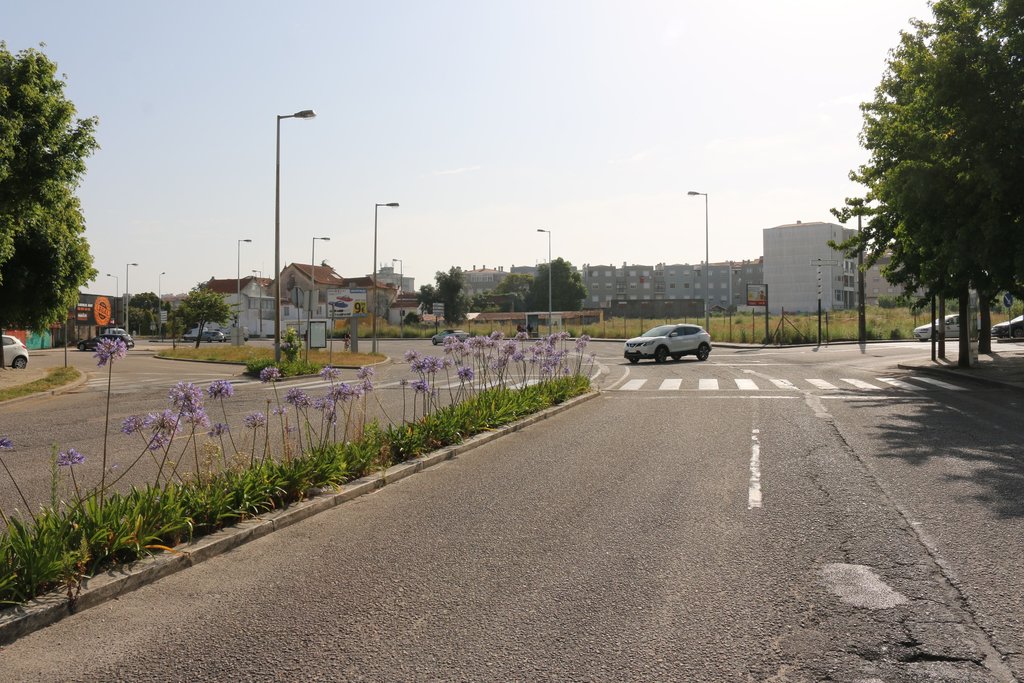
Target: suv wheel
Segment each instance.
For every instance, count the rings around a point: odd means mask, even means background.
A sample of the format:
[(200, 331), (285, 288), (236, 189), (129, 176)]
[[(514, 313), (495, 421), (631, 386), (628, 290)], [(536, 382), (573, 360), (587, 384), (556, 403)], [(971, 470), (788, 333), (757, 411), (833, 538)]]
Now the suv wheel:
[(668, 356), (668, 351), (664, 346), (660, 346), (655, 350), (654, 358), (656, 363), (664, 363)]
[(702, 342), (697, 350), (696, 356), (699, 361), (706, 361), (709, 356), (710, 352), (710, 348), (708, 344)]

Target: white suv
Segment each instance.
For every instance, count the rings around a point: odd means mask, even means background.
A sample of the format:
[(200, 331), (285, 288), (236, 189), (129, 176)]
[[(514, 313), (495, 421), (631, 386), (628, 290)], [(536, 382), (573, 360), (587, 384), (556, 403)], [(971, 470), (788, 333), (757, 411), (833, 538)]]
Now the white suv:
[(700, 361), (706, 361), (712, 348), (710, 336), (702, 327), (691, 324), (677, 324), (660, 325), (639, 336), (625, 342), (624, 357), (634, 364), (643, 358), (652, 358), (658, 363), (663, 363), (669, 357), (678, 360), (684, 355), (693, 354)]

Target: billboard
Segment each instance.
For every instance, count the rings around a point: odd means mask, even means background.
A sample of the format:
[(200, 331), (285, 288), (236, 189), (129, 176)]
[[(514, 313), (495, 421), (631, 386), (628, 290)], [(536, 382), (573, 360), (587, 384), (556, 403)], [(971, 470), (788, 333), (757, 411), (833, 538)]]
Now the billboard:
[(75, 309), (74, 316), (76, 324), (85, 325), (94, 325), (102, 327), (111, 323), (113, 319), (113, 307), (108, 297), (99, 295), (80, 294), (78, 302)]
[(764, 284), (747, 284), (747, 306), (767, 306), (767, 286)]
[(327, 302), (330, 317), (337, 318), (361, 317), (367, 315), (367, 292), (366, 288), (327, 289)]

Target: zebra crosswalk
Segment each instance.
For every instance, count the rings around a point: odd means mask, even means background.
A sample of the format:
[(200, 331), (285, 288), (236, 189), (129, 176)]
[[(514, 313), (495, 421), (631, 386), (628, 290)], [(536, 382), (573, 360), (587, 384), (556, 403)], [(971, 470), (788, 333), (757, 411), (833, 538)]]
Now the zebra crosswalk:
[(894, 389), (911, 392), (918, 392), (936, 388), (952, 391), (964, 391), (963, 387), (929, 377), (915, 376), (911, 378), (899, 379), (884, 377), (873, 378), (878, 384), (855, 378), (841, 378), (833, 382), (818, 378), (810, 378), (801, 380), (740, 378), (730, 379), (700, 378), (695, 385), (685, 385), (681, 378), (655, 379), (632, 379), (613, 390), (619, 391), (638, 391), (645, 390), (668, 391), (690, 390), (705, 391), (730, 391), (753, 392), (769, 390), (798, 391), (809, 389), (824, 391), (846, 391), (857, 390), (867, 392), (875, 392)]

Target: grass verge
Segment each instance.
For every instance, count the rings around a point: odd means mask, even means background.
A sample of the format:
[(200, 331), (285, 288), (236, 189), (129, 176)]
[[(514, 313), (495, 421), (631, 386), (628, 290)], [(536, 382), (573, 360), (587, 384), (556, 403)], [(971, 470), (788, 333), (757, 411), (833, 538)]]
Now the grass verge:
[(80, 371), (72, 367), (59, 367), (50, 369), (48, 373), (44, 378), (25, 384), (6, 389), (0, 390), (0, 401), (8, 400), (37, 393), (46, 392), (65, 385), (75, 380), (82, 375)]

